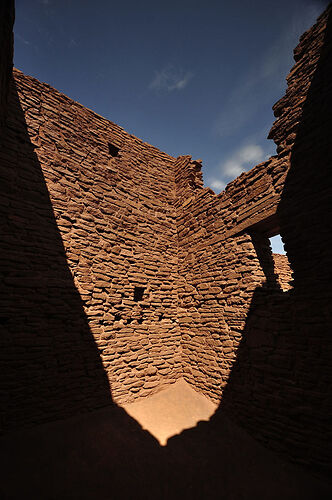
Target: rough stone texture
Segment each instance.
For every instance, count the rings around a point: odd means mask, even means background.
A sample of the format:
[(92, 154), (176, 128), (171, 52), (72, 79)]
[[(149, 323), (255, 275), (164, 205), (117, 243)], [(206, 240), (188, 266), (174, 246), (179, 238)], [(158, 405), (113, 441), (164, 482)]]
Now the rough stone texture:
[(291, 290), (292, 286), (291, 282), (292, 280), (292, 271), (290, 266), (289, 261), (286, 255), (273, 253), (274, 269), (278, 277), (278, 281), (283, 291)]
[[(286, 457), (324, 474), (329, 462), (326, 440), (330, 402), (329, 354), (331, 321), (330, 212), (330, 163), (331, 56), (330, 9), (326, 9), (315, 26), (303, 35), (294, 53), (296, 62), (289, 75), (286, 95), (273, 108), (277, 117), (269, 136), (276, 141), (278, 154), (238, 177), (219, 195), (202, 185), (201, 162), (184, 155), (176, 159), (143, 142), (46, 85), (15, 70), (9, 97), (0, 153), (1, 169), (1, 311), (0, 315), (3, 371), (2, 424), (5, 431), (67, 417), (109, 404), (112, 400), (125, 403), (159, 390), (183, 376), (188, 383), (215, 402), (256, 439)], [(273, 256), (268, 237), (281, 232), (292, 271), (292, 288), (286, 289), (285, 259)], [(142, 301), (135, 292), (135, 287), (144, 287)]]
[[(208, 189), (200, 189), (192, 183), (192, 192), (179, 197), (178, 223), (179, 241), (179, 322), (181, 329), (184, 377), (188, 382), (214, 400), (221, 400), (221, 407), (232, 413), (232, 418), (265, 444), (292, 459), (308, 465), (320, 472), (325, 471), (331, 461), (325, 438), (329, 434), (328, 416), (331, 406), (330, 373), (331, 283), (329, 215), (331, 211), (329, 166), (331, 155), (329, 131), (331, 102), (331, 31), (328, 9), (319, 19), (315, 26), (303, 35), (295, 52), (296, 63), (287, 79), (289, 86), (285, 96), (274, 108), (278, 118), (271, 130), (270, 137), (276, 140), (278, 155), (255, 167), (229, 184), (224, 192), (217, 196)], [(286, 293), (280, 289), (268, 237), (281, 232), (293, 274), (293, 289)], [(186, 177), (184, 159), (179, 165), (178, 175)], [(191, 159), (186, 159), (187, 168), (192, 169)]]
[[(12, 427), (24, 422), (63, 417), (81, 408), (105, 404), (104, 392), (110, 397), (108, 386), (110, 382), (114, 400), (129, 401), (136, 396), (146, 395), (176, 380), (181, 373), (180, 338), (177, 322), (177, 234), (175, 225), (173, 159), (125, 132), (119, 127), (91, 112), (48, 86), (15, 70), (9, 101), (7, 125), (3, 135), (5, 143), (1, 151), (2, 177), (2, 294), (3, 302), (2, 319), (5, 372), (2, 381), (6, 390), (6, 426)], [(142, 301), (134, 302), (134, 286), (145, 287)], [(121, 148), (118, 157), (112, 157), (109, 153), (109, 143)], [(50, 403), (47, 394), (55, 400)]]

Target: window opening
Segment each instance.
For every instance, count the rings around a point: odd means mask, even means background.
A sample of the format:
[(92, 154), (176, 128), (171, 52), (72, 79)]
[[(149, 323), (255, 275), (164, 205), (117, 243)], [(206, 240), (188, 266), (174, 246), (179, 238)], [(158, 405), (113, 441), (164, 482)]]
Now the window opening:
[(112, 157), (114, 157), (118, 156), (120, 149), (112, 144), (113, 143), (108, 143), (109, 153)]
[(283, 291), (289, 291), (292, 287), (291, 283), (292, 279), (292, 271), (284, 246), (281, 236), (278, 234), (269, 238), (270, 243), (272, 250), (272, 254), (274, 266), (274, 272), (277, 277), (278, 284)]
[(248, 231), (251, 236), (254, 247), (263, 272), (266, 278), (265, 286), (280, 289), (283, 291), (287, 291), (293, 287), (292, 280), (292, 271), (283, 242), (279, 233), (280, 229), (279, 220), (275, 214), (260, 221), (252, 226)]
[(135, 286), (134, 291), (134, 301), (137, 302), (138, 302), (143, 300), (144, 290), (145, 292), (145, 287), (141, 287)]
[(280, 234), (278, 234), (274, 236), (269, 238), (272, 250), (272, 253), (286, 255), (286, 251), (285, 251), (283, 242), (281, 238)]

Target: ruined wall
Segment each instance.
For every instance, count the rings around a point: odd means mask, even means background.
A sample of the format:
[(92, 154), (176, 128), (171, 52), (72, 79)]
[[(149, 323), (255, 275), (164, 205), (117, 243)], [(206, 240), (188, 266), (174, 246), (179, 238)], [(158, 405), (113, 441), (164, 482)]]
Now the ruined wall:
[(329, 129), (331, 102), (331, 31), (330, 8), (319, 19), (316, 25), (302, 36), (299, 45), (294, 51), (296, 63), (288, 78), (288, 89), (285, 97), (273, 108), (278, 118), (271, 130), (270, 135), (278, 145), (278, 157), (287, 159), (289, 166), (277, 208), (277, 217), (293, 275), (293, 289), (285, 293), (269, 293), (262, 289), (256, 290), (251, 305), (251, 313), (246, 322), (243, 341), (238, 352), (237, 362), (223, 400), (224, 407), (229, 409), (236, 420), (256, 437), (274, 449), (325, 475), (332, 460), (325, 440), (331, 429), (328, 422), (331, 405), (330, 351), (331, 343), (329, 332), (331, 328), (331, 268), (329, 262), (330, 234), (325, 224), (330, 210), (330, 146)]
[(258, 286), (279, 289), (278, 279), (273, 266), (273, 259), (268, 237), (280, 229), (276, 213), (289, 163), (285, 158), (273, 157), (240, 176), (228, 185), (225, 191), (216, 196), (209, 188), (203, 189), (201, 184), (193, 180), (193, 169), (200, 166), (188, 157), (180, 157), (176, 164), (178, 230), (179, 246), (179, 321), (182, 335), (183, 363), (184, 376), (195, 388), (216, 401), (220, 400), (234, 364), (254, 292)]
[[(328, 134), (331, 104), (331, 37), (327, 10), (312, 29), (303, 35), (295, 53), (296, 63), (289, 76), (286, 96), (273, 107), (278, 118), (269, 133), (277, 145), (278, 154), (235, 179), (217, 196), (202, 184), (201, 163), (185, 155), (175, 160), (44, 84), (15, 70), (11, 87), (0, 152), (1, 268), (0, 311), (2, 371), (2, 428), (10, 429), (65, 417), (107, 405), (113, 400), (123, 402), (146, 396), (183, 376), (193, 387), (215, 401), (256, 438), (289, 458), (324, 472), (328, 461), (326, 442), (329, 400), (329, 340), (331, 295), (329, 211), (330, 139)], [(273, 256), (268, 237), (281, 232), (290, 263), (293, 288), (286, 289), (285, 259)]]
[[(228, 186), (226, 191), (217, 196), (208, 188), (202, 189), (197, 188), (190, 194), (184, 190), (182, 178), (186, 178), (186, 171), (192, 169), (191, 159), (185, 157), (177, 161), (178, 199), (179, 276), (179, 324), (181, 329), (184, 378), (208, 397), (216, 401), (220, 400), (235, 361), (253, 294), (256, 288), (261, 285), (278, 289), (274, 272), (261, 264), (265, 253), (273, 259), (267, 235), (260, 243), (261, 251), (257, 253), (257, 237), (241, 231), (244, 219), (243, 213), (253, 214), (253, 220), (256, 224), (260, 213), (265, 215), (264, 208), (270, 208), (276, 196), (272, 183), (268, 184), (264, 181), (268, 175), (262, 165), (243, 175)], [(240, 230), (234, 229), (234, 224), (239, 223)], [(256, 208), (261, 205), (261, 212)], [(252, 222), (244, 222), (251, 226)], [(239, 233), (234, 238), (233, 233)]]
[(2, 309), (1, 314), (5, 375), (2, 381), (5, 394), (2, 408), (6, 415), (5, 427), (14, 427), (30, 420), (34, 422), (62, 417), (74, 412), (99, 406), (111, 401), (131, 401), (134, 397), (147, 395), (163, 385), (173, 382), (181, 375), (180, 336), (177, 324), (177, 235), (175, 221), (173, 159), (61, 94), (49, 86), (15, 71), (10, 97), (5, 141), (1, 150), (2, 199), (1, 212)]
[[(220, 408), (228, 411), (236, 421), (267, 446), (320, 472), (326, 471), (329, 459), (326, 441), (330, 400), (329, 353), (330, 339), (327, 332), (331, 325), (329, 302), (331, 298), (331, 281), (328, 260), (330, 234), (326, 226), (330, 209), (328, 194), (330, 189), (328, 168), (330, 153), (328, 129), (331, 94), (331, 39), (328, 9), (319, 19), (316, 25), (301, 37), (300, 45), (295, 49), (296, 63), (289, 76), (287, 94), (274, 108), (276, 115), (280, 117), (271, 129), (270, 137), (276, 140), (278, 154), (239, 177), (227, 186), (225, 191), (216, 197), (209, 189), (198, 189), (186, 198), (178, 212), (180, 286), (179, 291), (179, 322), (182, 334), (183, 366), (185, 377), (196, 389), (221, 402)], [(281, 233), (291, 266), (294, 288), (284, 292), (278, 282), (278, 266), (274, 261), (267, 237)], [(179, 169), (178, 176), (186, 176)]]
[(278, 281), (283, 291), (286, 291), (292, 288), (292, 283), (291, 285), (292, 277), (292, 271), (287, 256), (285, 255), (273, 253), (274, 269), (278, 277)]

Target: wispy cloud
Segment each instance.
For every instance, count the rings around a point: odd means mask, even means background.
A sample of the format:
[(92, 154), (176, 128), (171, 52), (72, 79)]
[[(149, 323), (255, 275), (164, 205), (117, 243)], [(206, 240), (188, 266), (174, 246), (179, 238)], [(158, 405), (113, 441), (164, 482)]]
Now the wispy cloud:
[(207, 179), (207, 185), (211, 187), (214, 191), (219, 192), (223, 190), (225, 188), (226, 184), (221, 180), (215, 177), (214, 177)]
[(239, 175), (250, 167), (264, 160), (265, 155), (262, 147), (258, 145), (254, 144), (247, 144), (237, 150), (220, 166), (224, 177), (232, 179)]
[(171, 65), (168, 65), (161, 70), (155, 72), (155, 75), (149, 85), (149, 89), (156, 91), (162, 91), (166, 92), (179, 91), (184, 89), (189, 83), (193, 76), (192, 72), (182, 70)]
[(224, 160), (220, 161), (217, 166), (215, 175), (207, 179), (206, 185), (209, 186), (217, 192), (222, 191), (228, 183), (244, 172), (250, 169), (261, 162), (267, 159), (270, 155), (258, 144), (247, 142), (235, 150)]
[[(224, 98), (223, 108), (214, 125), (214, 132), (221, 137), (228, 137), (235, 133), (255, 119), (256, 113), (272, 100), (272, 105), (277, 96), (282, 94), (286, 86), (285, 76), (293, 63), (292, 51), (303, 31), (308, 28), (321, 12), (321, 7), (314, 3), (308, 3), (303, 6), (299, 5), (297, 15), (290, 19), (282, 32), (271, 45), (266, 48), (264, 53), (258, 62), (248, 70), (246, 74), (242, 74), (240, 80), (236, 82), (230, 94)], [(271, 111), (271, 123), (274, 118)]]
[(31, 50), (31, 49), (38, 53), (39, 51), (38, 46), (22, 36), (19, 33), (15, 32), (15, 44), (17, 40), (26, 46), (30, 48), (28, 49)]
[[(275, 47), (270, 47), (266, 52), (259, 64), (241, 76), (241, 81), (237, 82), (224, 103), (223, 109), (216, 121), (215, 130), (220, 137), (227, 137), (233, 134), (249, 123), (263, 104), (271, 99), (271, 88), (280, 88), (280, 95), (282, 91), (281, 87), (285, 85), (285, 75), (280, 66), (285, 63), (285, 51), (276, 43)], [(272, 110), (271, 112), (271, 121), (272, 119)]]
[(30, 45), (30, 42), (20, 35), (21, 34), (16, 33), (15, 36), (16, 39), (20, 41), (24, 44), (26, 45)]

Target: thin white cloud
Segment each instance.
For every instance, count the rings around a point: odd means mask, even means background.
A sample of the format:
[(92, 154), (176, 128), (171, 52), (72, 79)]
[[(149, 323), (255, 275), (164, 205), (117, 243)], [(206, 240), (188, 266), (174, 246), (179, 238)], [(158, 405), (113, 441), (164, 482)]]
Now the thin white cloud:
[(17, 39), (26, 45), (30, 45), (30, 42), (20, 35), (21, 34), (16, 33), (15, 36), (16, 40)]
[(149, 85), (149, 89), (156, 91), (160, 91), (169, 92), (183, 90), (189, 83), (193, 76), (193, 72), (186, 72), (173, 66), (169, 65), (161, 70), (155, 72), (155, 76)]
[(39, 52), (38, 46), (35, 44), (26, 39), (21, 35), (19, 33), (15, 32), (14, 34), (15, 38), (15, 43), (18, 41), (22, 43), (31, 49), (32, 48), (35, 52)]
[(228, 178), (234, 178), (241, 174), (242, 172), (246, 171), (249, 166), (253, 166), (260, 162), (264, 159), (264, 152), (261, 146), (253, 144), (248, 144), (235, 151), (225, 162), (221, 167), (224, 176)]
[(228, 184), (242, 173), (248, 171), (256, 165), (267, 159), (271, 155), (267, 155), (267, 151), (263, 149), (260, 145), (253, 143), (246, 142), (240, 147), (234, 151), (224, 160), (220, 161), (215, 171), (215, 175), (207, 179), (206, 185), (210, 187), (217, 192), (223, 191)]
[(207, 183), (214, 191), (218, 191), (218, 192), (222, 191), (225, 187), (226, 186), (225, 182), (220, 179), (216, 178), (212, 178), (208, 179)]

